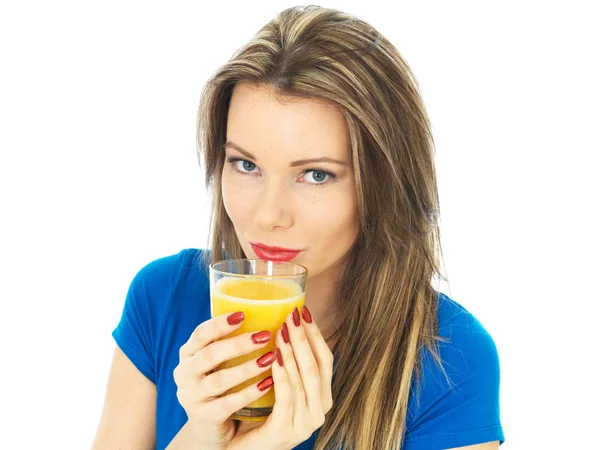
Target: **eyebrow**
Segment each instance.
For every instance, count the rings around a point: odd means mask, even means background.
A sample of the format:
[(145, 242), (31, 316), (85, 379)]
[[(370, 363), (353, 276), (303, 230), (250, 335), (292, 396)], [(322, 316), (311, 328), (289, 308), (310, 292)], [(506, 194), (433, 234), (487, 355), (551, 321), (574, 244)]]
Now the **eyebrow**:
[[(311, 163), (326, 162), (346, 166), (349, 164), (343, 161), (328, 157), (320, 157), (318, 158), (313, 158), (298, 160), (290, 163), (290, 167), (296, 167), (306, 165)], [(236, 150), (251, 160), (256, 161), (254, 155), (233, 142), (227, 141), (223, 147), (224, 149), (228, 148), (232, 148)]]

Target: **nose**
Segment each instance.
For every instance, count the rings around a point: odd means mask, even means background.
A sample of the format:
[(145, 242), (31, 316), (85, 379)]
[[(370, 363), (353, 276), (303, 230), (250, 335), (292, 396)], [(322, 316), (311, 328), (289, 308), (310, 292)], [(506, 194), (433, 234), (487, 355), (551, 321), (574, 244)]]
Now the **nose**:
[(288, 229), (293, 225), (292, 203), (289, 197), (289, 189), (283, 183), (279, 184), (273, 183), (266, 183), (264, 188), (256, 210), (256, 219), (261, 228), (266, 232), (281, 231)]

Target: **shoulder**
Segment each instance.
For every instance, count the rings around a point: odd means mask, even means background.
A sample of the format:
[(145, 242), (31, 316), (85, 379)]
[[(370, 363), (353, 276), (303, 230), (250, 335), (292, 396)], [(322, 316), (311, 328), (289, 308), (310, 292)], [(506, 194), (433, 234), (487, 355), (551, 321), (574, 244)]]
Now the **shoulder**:
[[(424, 389), (432, 390), (439, 395), (445, 394), (449, 391), (454, 393), (467, 383), (472, 383), (474, 379), (491, 383), (498, 378), (500, 369), (498, 352), (495, 342), (490, 334), (476, 317), (458, 302), (452, 299), (445, 294), (440, 293), (438, 303), (438, 333), (439, 339), (438, 348), (442, 366), (441, 367), (431, 353), (425, 349), (422, 355), (422, 376)], [(432, 389), (434, 385), (439, 389)]]
[(113, 336), (120, 348), (144, 375), (155, 383), (159, 374), (161, 361), (161, 350), (165, 343), (163, 329), (167, 326), (167, 333), (185, 331), (193, 325), (192, 321), (198, 316), (206, 316), (209, 311), (208, 300), (208, 278), (206, 274), (208, 253), (197, 249), (184, 249), (178, 253), (153, 260), (142, 267), (131, 281), (124, 304), (120, 321), (113, 332)]
[(460, 304), (441, 292), (438, 303), (438, 333), (441, 340), (439, 347), (441, 359), (445, 362), (446, 370), (453, 373), (455, 378), (467, 370), (470, 374), (476, 371), (495, 372), (499, 371), (499, 361), (497, 348), (495, 342), (490, 334), (476, 317)]
[(145, 309), (160, 323), (171, 307), (182, 307), (186, 300), (197, 296), (198, 292), (208, 289), (208, 251), (188, 247), (175, 254), (158, 258), (148, 263), (139, 270), (131, 283), (128, 296), (134, 302), (138, 303), (139, 307)]
[(441, 292), (438, 303), (438, 325), (440, 365), (429, 351), (423, 351), (421, 376), (415, 381), (407, 415), (407, 443), (426, 442), (445, 448), (467, 445), (496, 440), (504, 441), (500, 422), (499, 401), (500, 367), (497, 347), (492, 337), (479, 320), (463, 306)]
[(123, 311), (122, 322), (136, 323), (153, 330), (157, 329), (172, 306), (179, 307), (182, 300), (197, 297), (197, 292), (206, 290), (208, 285), (207, 263), (208, 259), (208, 252), (202, 250), (187, 248), (178, 253), (153, 260), (142, 267), (136, 274), (130, 284)]
[(181, 250), (177, 254), (161, 257), (151, 261), (144, 266), (139, 270), (134, 278), (134, 282), (138, 282), (149, 283), (157, 286), (163, 284), (171, 282), (182, 276), (186, 276), (189, 272), (205, 268), (208, 255), (207, 251), (191, 248)]

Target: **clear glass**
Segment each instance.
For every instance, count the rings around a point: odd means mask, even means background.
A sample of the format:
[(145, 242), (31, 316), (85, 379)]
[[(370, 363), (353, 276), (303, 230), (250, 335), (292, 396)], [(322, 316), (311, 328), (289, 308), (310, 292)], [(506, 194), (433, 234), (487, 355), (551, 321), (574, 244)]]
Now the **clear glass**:
[[(227, 338), (243, 333), (270, 330), (274, 338), (264, 348), (228, 361), (220, 365), (217, 370), (236, 366), (249, 360), (255, 359), (270, 351), (275, 351), (275, 337), (289, 313), (296, 307), (300, 310), (304, 304), (308, 271), (303, 266), (288, 262), (241, 259), (237, 260), (226, 260), (210, 264), (211, 317), (243, 310), (245, 318), (240, 328), (231, 334)], [(274, 389), (271, 389), (267, 394), (236, 413), (231, 418), (243, 421), (265, 421), (272, 410), (275, 400)], [(225, 395), (239, 391), (252, 384), (256, 384), (272, 374), (270, 369), (260, 375), (229, 390)]]

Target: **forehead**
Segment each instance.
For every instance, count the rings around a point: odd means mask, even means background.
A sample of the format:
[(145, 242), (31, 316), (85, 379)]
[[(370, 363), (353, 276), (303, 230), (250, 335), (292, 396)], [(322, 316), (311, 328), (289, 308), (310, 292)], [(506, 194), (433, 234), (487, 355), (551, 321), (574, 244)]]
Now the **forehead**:
[(260, 85), (238, 84), (234, 89), (229, 109), (227, 125), (227, 140), (232, 141), (254, 154), (274, 149), (280, 153), (289, 154), (294, 157), (299, 156), (322, 156), (326, 154), (348, 159), (348, 135), (345, 117), (339, 107), (319, 100), (287, 97), (278, 97), (274, 89)]

